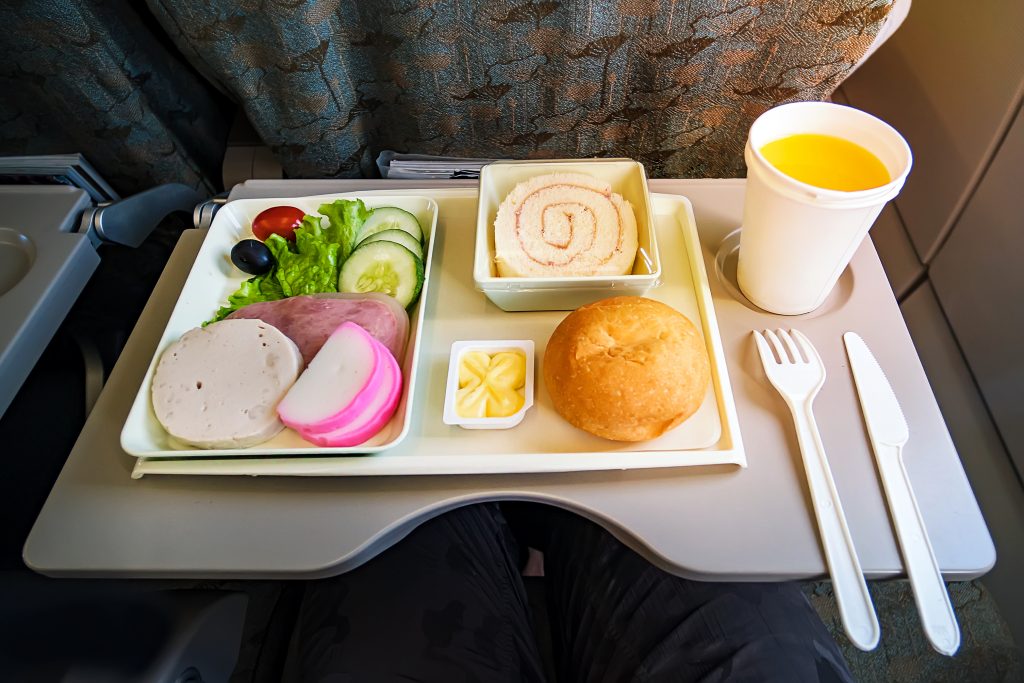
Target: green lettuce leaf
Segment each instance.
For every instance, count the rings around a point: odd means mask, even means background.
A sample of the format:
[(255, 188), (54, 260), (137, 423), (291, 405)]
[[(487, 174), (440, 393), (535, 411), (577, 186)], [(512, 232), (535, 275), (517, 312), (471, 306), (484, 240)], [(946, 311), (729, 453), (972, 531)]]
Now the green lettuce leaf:
[(276, 300), (284, 298), (283, 290), (277, 280), (273, 277), (271, 273), (253, 277), (243, 282), (237, 291), (229, 295), (227, 305), (220, 308), (212, 319), (204, 323), (204, 326), (224, 319), (233, 312), (249, 304)]
[[(297, 230), (301, 229), (308, 234), (317, 235), (323, 235), (322, 222), (320, 216), (310, 214), (306, 214), (303, 218), (299, 227)], [(294, 244), (291, 244), (291, 248), (296, 251)]]
[(306, 215), (296, 230), (294, 243), (274, 233), (264, 242), (274, 256), (275, 266), (268, 273), (245, 280), (236, 292), (229, 295), (227, 305), (220, 308), (215, 316), (203, 325), (221, 320), (236, 310), (250, 304), (306, 294), (336, 292), (340, 266), (352, 251), (358, 230), (370, 213), (361, 200), (338, 200), (332, 203), (320, 205), (319, 212), (328, 218), (328, 226), (324, 228), (320, 215)]
[(340, 245), (326, 240), (318, 225), (314, 231), (304, 226), (295, 230), (296, 241), (294, 253), (289, 247), (289, 242), (278, 235), (271, 235), (265, 242), (275, 258), (276, 264), (273, 275), (279, 284), (285, 297), (307, 294), (337, 291), (337, 284), (339, 264), (338, 256)]
[(345, 200), (341, 199), (329, 204), (324, 204), (319, 207), (318, 211), (329, 219), (329, 226), (324, 232), (328, 239), (340, 245), (340, 259), (342, 263), (346, 260), (351, 253), (355, 244), (355, 239), (359, 228), (369, 215), (369, 211), (361, 200)]

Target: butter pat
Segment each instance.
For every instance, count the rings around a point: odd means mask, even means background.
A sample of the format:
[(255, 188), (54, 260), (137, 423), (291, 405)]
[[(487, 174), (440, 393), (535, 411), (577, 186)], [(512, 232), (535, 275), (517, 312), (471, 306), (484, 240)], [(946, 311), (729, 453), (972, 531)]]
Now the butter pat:
[(500, 351), (492, 355), (482, 350), (466, 351), (461, 357), (458, 364), (459, 387), (456, 395), (455, 406), (457, 414), (461, 417), (479, 418), (490, 417), (508, 417), (517, 412), (525, 402), (523, 394), (526, 377), (526, 355), (520, 350)]
[(444, 423), (470, 429), (500, 429), (512, 427), (519, 423), (533, 403), (534, 346), (532, 340), (512, 340), (484, 341), (456, 341), (452, 347), (449, 369), (444, 412)]

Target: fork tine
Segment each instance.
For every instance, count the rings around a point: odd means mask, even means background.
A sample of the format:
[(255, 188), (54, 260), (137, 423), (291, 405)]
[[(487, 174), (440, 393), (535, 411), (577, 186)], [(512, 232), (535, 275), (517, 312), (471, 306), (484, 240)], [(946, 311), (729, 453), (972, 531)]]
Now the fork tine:
[(768, 346), (768, 344), (761, 332), (753, 330), (753, 334), (755, 338), (756, 345), (763, 364), (765, 366), (776, 363)]
[(810, 341), (803, 333), (798, 330), (793, 330), (793, 335), (796, 339), (800, 347), (804, 352), (806, 356), (811, 363), (816, 363), (820, 366), (823, 366), (821, 359), (812, 343)]
[(775, 332), (771, 330), (766, 330), (766, 335), (772, 346), (777, 354), (780, 364), (786, 364), (790, 362), (781, 342)]
[[(794, 362), (799, 364), (804, 362), (803, 358), (798, 350), (796, 345), (793, 340), (788, 331), (780, 329), (779, 331), (779, 335), (788, 349)], [(793, 333), (797, 332), (796, 330), (792, 330)]]

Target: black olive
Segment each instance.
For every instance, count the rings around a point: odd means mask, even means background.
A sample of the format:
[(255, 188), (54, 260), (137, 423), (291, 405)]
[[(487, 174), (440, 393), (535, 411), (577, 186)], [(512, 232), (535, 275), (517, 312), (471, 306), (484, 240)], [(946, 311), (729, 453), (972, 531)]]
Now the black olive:
[(246, 239), (237, 243), (232, 249), (230, 255), (232, 263), (243, 272), (253, 275), (261, 275), (271, 270), (275, 262), (272, 253), (264, 243), (255, 239)]

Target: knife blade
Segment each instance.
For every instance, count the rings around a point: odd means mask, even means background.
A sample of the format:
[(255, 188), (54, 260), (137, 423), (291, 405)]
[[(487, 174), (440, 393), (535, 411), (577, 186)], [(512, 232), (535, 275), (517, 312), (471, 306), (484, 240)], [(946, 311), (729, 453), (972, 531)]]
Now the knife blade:
[(849, 332), (843, 336), (846, 346), (861, 405), (872, 441), (892, 446), (903, 446), (909, 439), (909, 429), (900, 405), (884, 372), (862, 338), (857, 333)]
[(855, 333), (847, 332), (843, 337), (862, 410), (904, 561), (924, 630), (932, 646), (940, 653), (952, 656), (960, 646), (960, 632), (909, 478), (902, 456), (902, 447), (909, 439), (909, 428), (898, 400), (887, 377), (863, 339)]

